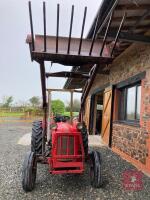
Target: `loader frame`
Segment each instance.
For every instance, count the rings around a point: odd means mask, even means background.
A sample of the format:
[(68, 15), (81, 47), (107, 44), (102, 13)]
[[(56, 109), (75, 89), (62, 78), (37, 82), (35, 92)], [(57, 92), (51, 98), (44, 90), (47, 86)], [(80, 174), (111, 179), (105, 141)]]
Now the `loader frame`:
[[(126, 17), (126, 13), (124, 13), (117, 32), (116, 35), (113, 46), (111, 51), (108, 51), (106, 46), (107, 42), (107, 38), (113, 15), (113, 14), (119, 0), (115, 0), (112, 7), (107, 14), (104, 19), (103, 23), (99, 25), (98, 23), (101, 13), (98, 14), (94, 30), (93, 39), (87, 39), (83, 38), (84, 29), (86, 20), (87, 10), (86, 6), (84, 10), (80, 38), (72, 38), (72, 30), (74, 14), (75, 7), (72, 4), (70, 21), (69, 36), (67, 37), (63, 37), (59, 36), (60, 11), (60, 6), (61, 5), (57, 4), (56, 35), (56, 36), (47, 36), (46, 15), (46, 4), (47, 3), (43, 2), (43, 35), (35, 35), (34, 32), (32, 14), (31, 2), (29, 0), (29, 12), (30, 26), (31, 34), (27, 36), (26, 42), (29, 44), (29, 47), (32, 61), (36, 61), (40, 66), (41, 83), (43, 100), (44, 119), (43, 136), (43, 141), (42, 156), (45, 157), (45, 147), (47, 128), (49, 129), (47, 114), (48, 110), (48, 107), (46, 91), (46, 78), (51, 77), (77, 78), (82, 78), (86, 80), (86, 83), (84, 87), (82, 92), (81, 103), (81, 107), (79, 116), (79, 120), (82, 121), (83, 119), (83, 113), (85, 108), (85, 104), (86, 98), (89, 92), (99, 68), (106, 66), (112, 63), (113, 59), (113, 53), (119, 38), (120, 33), (124, 23)], [(50, 61), (52, 65), (53, 63), (57, 63), (68, 66), (78, 66), (82, 67), (84, 65), (89, 64), (94, 67), (92, 67), (89, 74), (85, 73), (71, 71), (51, 73), (47, 73), (45, 70), (45, 61)], [(97, 39), (96, 33), (102, 31), (107, 22), (107, 24), (103, 40), (101, 39)], [(53, 89), (49, 89), (49, 95)], [(70, 91), (72, 95), (72, 90), (70, 90)], [(65, 91), (64, 89), (60, 91)], [(47, 96), (50, 98), (50, 95)]]

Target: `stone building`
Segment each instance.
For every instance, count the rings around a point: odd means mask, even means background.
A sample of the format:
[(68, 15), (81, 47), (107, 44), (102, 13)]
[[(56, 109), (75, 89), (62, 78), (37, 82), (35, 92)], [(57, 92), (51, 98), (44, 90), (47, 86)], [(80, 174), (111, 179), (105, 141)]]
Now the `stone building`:
[[(149, 37), (150, 25), (150, 15), (149, 11), (150, 5), (150, 1), (146, 0), (132, 1), (120, 0), (116, 5), (113, 15), (109, 32), (107, 38), (106, 47), (111, 54), (114, 42), (108, 39), (114, 38), (119, 27), (124, 12), (126, 12), (126, 18), (120, 34), (119, 35), (119, 39), (113, 54), (113, 62), (108, 65), (100, 65), (93, 83), (86, 99), (86, 105), (84, 111), (84, 119), (88, 127), (90, 134), (99, 134), (107, 145), (115, 152), (130, 162), (143, 171), (150, 174), (150, 41)], [(112, 0), (104, 0), (100, 6), (87, 37), (88, 38), (92, 38), (95, 30), (96, 22), (100, 27), (107, 15), (111, 12), (116, 1)], [(84, 88), (85, 82), (83, 79), (77, 80), (73, 78), (69, 78), (65, 84), (64, 88)], [(84, 66), (74, 67), (73, 66), (72, 71), (80, 71), (88, 73), (93, 66), (89, 65)], [(102, 30), (96, 29), (98, 39), (103, 37), (106, 29), (105, 25)]]

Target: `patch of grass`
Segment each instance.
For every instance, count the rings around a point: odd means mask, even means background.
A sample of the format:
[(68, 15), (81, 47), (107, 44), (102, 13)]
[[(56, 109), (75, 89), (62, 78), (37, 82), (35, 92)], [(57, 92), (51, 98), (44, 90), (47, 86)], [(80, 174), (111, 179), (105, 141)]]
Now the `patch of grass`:
[(24, 116), (24, 113), (22, 112), (23, 113), (19, 112), (0, 112), (0, 117), (19, 117)]
[[(62, 115), (69, 116), (70, 116), (70, 112), (64, 112), (64, 114)], [(73, 112), (73, 116), (78, 116), (79, 114), (79, 112)]]

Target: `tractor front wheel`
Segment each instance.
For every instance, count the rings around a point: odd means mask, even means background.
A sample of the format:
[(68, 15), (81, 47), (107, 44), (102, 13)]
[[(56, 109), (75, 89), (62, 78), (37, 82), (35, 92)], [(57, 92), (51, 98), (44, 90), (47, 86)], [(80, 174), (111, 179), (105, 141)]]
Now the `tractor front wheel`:
[(90, 176), (91, 184), (94, 188), (98, 188), (102, 186), (102, 175), (101, 171), (102, 169), (100, 153), (97, 151), (92, 151), (90, 154)]
[(37, 168), (37, 164), (36, 157), (34, 152), (28, 152), (25, 157), (24, 164), (23, 162), (22, 177), (22, 186), (24, 191), (28, 192), (33, 190), (35, 185), (36, 176)]

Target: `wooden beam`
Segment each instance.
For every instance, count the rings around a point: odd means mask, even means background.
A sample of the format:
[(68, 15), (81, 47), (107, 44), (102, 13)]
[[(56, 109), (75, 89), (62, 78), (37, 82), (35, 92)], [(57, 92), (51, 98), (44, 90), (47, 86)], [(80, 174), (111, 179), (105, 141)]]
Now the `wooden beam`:
[(138, 74), (123, 81), (119, 82), (116, 86), (117, 89), (128, 86), (129, 85), (133, 84), (140, 81), (145, 78), (146, 72), (144, 72), (146, 71), (142, 72)]
[(47, 91), (50, 92), (71, 92), (82, 93), (82, 90), (68, 89), (54, 89), (48, 88)]
[[(140, 29), (147, 29), (147, 32), (149, 28), (150, 30), (150, 24), (145, 24), (147, 25), (142, 24), (137, 26), (133, 29), (135, 30)], [(131, 24), (126, 24), (125, 26), (124, 24), (123, 30), (128, 30), (130, 29), (135, 25)], [(112, 27), (116, 28), (120, 25), (118, 24), (113, 24), (112, 22)]]
[[(142, 17), (138, 15), (139, 16), (127, 16), (126, 21), (127, 22), (133, 22), (138, 20)], [(119, 22), (121, 21), (121, 17), (113, 17), (113, 22), (116, 22), (114, 21)], [(148, 16), (143, 20), (145, 21), (149, 21), (150, 20), (150, 16)]]
[(150, 14), (150, 10), (146, 10), (146, 12), (144, 12), (144, 13), (140, 18), (136, 20), (135, 24), (131, 27), (130, 31), (134, 31), (135, 28), (139, 26), (144, 19)]
[(146, 10), (150, 9), (150, 4), (137, 4), (139, 5), (131, 4), (128, 4), (124, 5), (118, 5), (116, 6), (116, 10)]
[[(129, 33), (125, 32), (121, 32), (119, 36), (119, 40), (122, 41), (131, 42), (135, 42), (149, 44), (150, 42), (150, 36), (139, 35), (137, 34)], [(114, 30), (110, 30), (108, 33), (108, 39), (112, 40), (114, 39), (116, 35), (116, 31)], [(106, 31), (102, 31), (99, 35), (100, 38), (103, 38), (104, 36), (104, 32)]]

